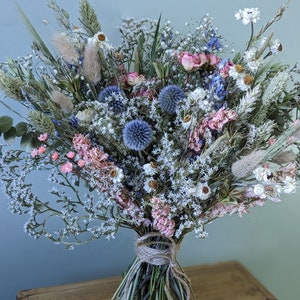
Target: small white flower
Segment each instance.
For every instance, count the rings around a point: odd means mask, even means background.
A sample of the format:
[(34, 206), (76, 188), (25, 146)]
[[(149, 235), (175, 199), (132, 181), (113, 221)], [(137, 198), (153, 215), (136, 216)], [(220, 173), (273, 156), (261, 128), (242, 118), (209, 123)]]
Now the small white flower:
[(261, 197), (265, 195), (265, 189), (263, 185), (261, 184), (256, 184), (255, 186), (254, 184), (253, 191), (254, 195)]
[(242, 91), (245, 91), (249, 90), (251, 86), (246, 84), (245, 83), (245, 82), (243, 77), (239, 77), (238, 79), (237, 77), (236, 83), (237, 87)]
[(263, 167), (257, 167), (253, 172), (254, 175), (256, 179), (257, 180), (261, 182), (266, 182), (266, 183), (270, 182), (271, 178), (272, 178), (272, 174), (271, 170), (268, 169)]
[(143, 169), (146, 175), (152, 176), (156, 174), (157, 172), (157, 168), (155, 163), (148, 163), (144, 165), (143, 164)]
[(245, 25), (249, 24), (250, 22), (255, 23), (260, 19), (260, 11), (257, 9), (259, 8), (245, 8), (242, 10), (240, 9), (235, 15), (236, 20), (242, 20), (242, 23)]
[(124, 173), (122, 169), (117, 167), (115, 167), (110, 173), (112, 180), (114, 183), (118, 183), (122, 182), (122, 181), (124, 177)]
[(288, 176), (287, 175), (283, 181), (283, 185), (284, 184), (282, 188), (283, 192), (287, 194), (294, 192), (295, 192), (296, 188), (296, 185), (297, 183), (295, 178)]
[(144, 190), (148, 193), (150, 193), (156, 190), (157, 186), (157, 182), (154, 178), (150, 177), (146, 179), (144, 183)]
[(195, 196), (201, 199), (202, 200), (207, 200), (209, 197), (211, 193), (211, 189), (210, 188), (207, 184), (199, 182), (196, 187), (195, 194)]
[(236, 67), (237, 66), (231, 66), (229, 70), (229, 76), (233, 78), (233, 79), (237, 79), (241, 77), (243, 74), (244, 73), (239, 72)]
[(100, 49), (105, 50), (112, 50), (113, 48), (114, 47), (110, 44), (108, 39), (106, 35), (102, 32), (97, 32), (93, 37), (88, 39), (88, 43), (92, 43), (98, 46)]

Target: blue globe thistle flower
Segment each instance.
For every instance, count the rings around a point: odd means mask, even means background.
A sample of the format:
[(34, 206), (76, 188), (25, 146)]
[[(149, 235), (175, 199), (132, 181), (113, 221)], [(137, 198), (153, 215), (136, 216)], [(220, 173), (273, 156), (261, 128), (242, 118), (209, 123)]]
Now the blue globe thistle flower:
[(161, 90), (158, 97), (159, 104), (162, 110), (166, 112), (171, 114), (175, 112), (178, 102), (184, 99), (185, 97), (184, 91), (179, 87), (175, 85), (168, 85)]
[(126, 124), (124, 129), (123, 130), (123, 140), (125, 145), (130, 149), (139, 151), (144, 149), (149, 145), (152, 140), (153, 134), (151, 127), (147, 122), (142, 120), (136, 119), (137, 120), (133, 120)]
[(117, 86), (108, 86), (101, 91), (98, 97), (98, 101), (103, 103), (108, 101), (109, 102), (109, 106), (115, 114), (116, 113), (120, 113), (125, 110), (125, 107), (123, 101), (121, 100), (125, 98), (124, 97), (121, 89)]

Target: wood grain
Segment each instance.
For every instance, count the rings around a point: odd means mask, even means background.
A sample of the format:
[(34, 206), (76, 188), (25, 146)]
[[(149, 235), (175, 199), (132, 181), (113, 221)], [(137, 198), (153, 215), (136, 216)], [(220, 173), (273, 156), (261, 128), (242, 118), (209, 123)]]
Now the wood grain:
[[(270, 292), (239, 263), (234, 261), (220, 263), (188, 267), (184, 268), (192, 283), (193, 290), (198, 300), (277, 300)], [(122, 277), (113, 277), (83, 282), (51, 287), (37, 288), (21, 291), (17, 295), (17, 300), (110, 300)]]

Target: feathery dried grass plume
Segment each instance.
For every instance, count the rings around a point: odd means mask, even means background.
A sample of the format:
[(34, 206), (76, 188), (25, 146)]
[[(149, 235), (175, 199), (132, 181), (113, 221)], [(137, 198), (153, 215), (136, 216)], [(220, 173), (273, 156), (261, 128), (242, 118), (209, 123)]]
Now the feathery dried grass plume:
[(72, 43), (71, 43), (66, 35), (62, 33), (57, 33), (53, 35), (52, 40), (54, 45), (56, 49), (65, 61), (70, 64), (78, 64), (79, 58), (79, 54), (77, 50)]
[(286, 151), (282, 152), (281, 152), (276, 155), (273, 157), (272, 161), (280, 165), (288, 163), (291, 163), (295, 161), (297, 156), (295, 152), (291, 150)]
[(71, 113), (74, 107), (74, 106), (71, 99), (58, 90), (53, 90), (51, 93), (51, 97), (52, 101), (56, 103), (61, 108), (64, 113)]
[(88, 43), (85, 48), (84, 53), (83, 69), (83, 73), (89, 82), (91, 82), (94, 84), (98, 83), (101, 79), (101, 66), (99, 60), (100, 60), (97, 47), (96, 45), (92, 43)]
[(249, 154), (248, 155), (243, 157), (239, 160), (233, 163), (231, 169), (233, 175), (238, 178), (245, 178), (251, 175), (254, 169), (261, 163), (265, 156), (266, 151), (262, 150), (255, 150)]

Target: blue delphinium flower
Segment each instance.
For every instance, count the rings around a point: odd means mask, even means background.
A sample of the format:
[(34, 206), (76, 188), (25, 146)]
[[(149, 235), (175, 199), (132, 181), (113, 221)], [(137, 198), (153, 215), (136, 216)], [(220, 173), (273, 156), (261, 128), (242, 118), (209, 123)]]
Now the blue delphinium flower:
[(149, 145), (152, 140), (153, 134), (151, 127), (147, 122), (139, 119), (136, 119), (131, 121), (125, 125), (125, 127), (123, 131), (123, 140), (125, 145), (130, 149), (139, 151), (144, 149)]
[(114, 113), (119, 113), (125, 110), (125, 106), (122, 100), (124, 99), (124, 97), (121, 89), (117, 86), (108, 86), (101, 91), (98, 97), (98, 101), (102, 102), (106, 102), (108, 101), (110, 107)]
[(217, 109), (223, 106), (224, 99), (227, 93), (226, 88), (226, 84), (223, 77), (218, 73), (220, 72), (216, 72), (212, 75), (211, 80), (209, 86), (209, 88), (211, 92), (212, 97), (215, 103), (215, 106)]
[(72, 127), (76, 129), (80, 128), (79, 127), (79, 122), (75, 115), (73, 113), (70, 118), (70, 122)]
[(178, 102), (179, 102), (184, 99), (185, 95), (183, 90), (179, 87), (176, 85), (168, 85), (161, 90), (158, 97), (159, 104), (162, 110), (166, 112), (171, 114), (175, 112)]
[(214, 30), (212, 30), (209, 35), (210, 37), (210, 39), (208, 43), (207, 44), (207, 49), (208, 51), (212, 51), (217, 50), (217, 51), (223, 48), (223, 45), (220, 40), (220, 37), (218, 37), (216, 31)]

